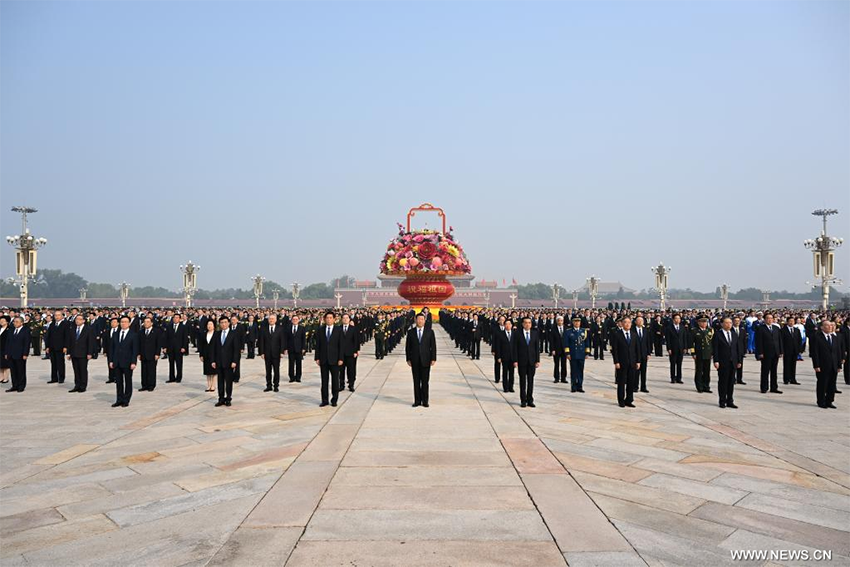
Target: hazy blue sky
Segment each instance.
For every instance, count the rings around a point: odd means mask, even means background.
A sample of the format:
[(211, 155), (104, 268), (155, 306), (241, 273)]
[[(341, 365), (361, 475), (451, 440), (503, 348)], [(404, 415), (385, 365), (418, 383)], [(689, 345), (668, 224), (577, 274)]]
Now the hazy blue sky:
[[(40, 265), (74, 271), (91, 280), (178, 287), (178, 265), (190, 259), (202, 265), (201, 287), (250, 286), (249, 276), (258, 272), (279, 282), (328, 280), (342, 272), (372, 279), (386, 245), (409, 208), (427, 200), (445, 208), (478, 278), (559, 282), (570, 288), (592, 273), (639, 289), (653, 285), (649, 266), (661, 260), (673, 266), (670, 285), (708, 290), (720, 284), (803, 290), (811, 274), (811, 254), (800, 245), (821, 227), (810, 211), (823, 205), (840, 209), (833, 232), (850, 237), (850, 2), (797, 2), (310, 2), (1, 2), (0, 11), (0, 173), (3, 237), (20, 229), (11, 205), (26, 204), (41, 209), (32, 219), (33, 233), (49, 238)], [(12, 249), (3, 244), (2, 274), (13, 272)], [(838, 266), (847, 280), (850, 253), (840, 250)]]

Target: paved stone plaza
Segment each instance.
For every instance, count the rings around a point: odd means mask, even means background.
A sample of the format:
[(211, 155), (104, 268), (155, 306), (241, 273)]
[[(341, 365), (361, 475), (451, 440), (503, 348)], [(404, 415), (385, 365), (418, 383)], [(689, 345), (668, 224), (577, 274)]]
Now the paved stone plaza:
[(536, 409), (519, 409), (518, 393), (506, 398), (493, 382), (491, 357), (473, 362), (450, 347), (446, 334), (437, 329), (439, 358), (431, 379), (431, 407), (413, 409), (411, 378), (400, 348), (380, 362), (368, 353), (360, 359), (357, 392), (342, 394), (339, 408), (318, 408), (318, 371), (310, 361), (301, 384), (282, 383), (280, 394), (264, 393), (263, 360), (244, 360), (232, 408), (214, 408), (215, 394), (207, 394), (197, 356), (188, 357), (182, 384), (166, 384), (167, 363), (161, 362), (156, 392), (134, 392), (130, 408), (111, 408), (115, 388), (105, 384), (105, 359), (92, 360), (89, 392), (69, 395), (72, 377), (62, 386), (46, 384), (48, 363), (31, 357), (27, 392), (0, 394), (2, 457), (0, 474), (0, 564), (5, 565), (294, 565), (339, 566), (598, 565), (712, 565), (731, 563), (730, 550), (831, 550), (834, 565), (850, 565), (850, 386), (836, 400), (839, 410), (822, 410), (815, 406), (814, 375), (808, 358), (799, 367), (800, 386), (784, 386), (784, 395), (759, 394), (756, 362), (745, 359), (745, 386), (736, 387), (737, 410), (717, 408), (717, 395), (697, 394), (692, 384), (670, 385), (666, 359), (650, 361), (649, 394), (638, 394), (635, 410), (617, 407), (611, 361), (588, 363), (584, 394), (570, 394), (568, 384), (553, 385), (551, 361), (545, 356), (536, 381)]

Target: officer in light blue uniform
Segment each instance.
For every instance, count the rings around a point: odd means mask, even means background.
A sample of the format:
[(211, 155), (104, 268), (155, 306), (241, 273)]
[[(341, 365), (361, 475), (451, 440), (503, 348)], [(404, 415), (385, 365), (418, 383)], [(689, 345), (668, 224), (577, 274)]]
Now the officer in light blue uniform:
[(590, 352), (590, 343), (588, 337), (588, 330), (581, 327), (581, 319), (578, 315), (572, 318), (572, 328), (565, 333), (565, 352), (570, 364), (571, 378), (571, 391), (574, 392), (584, 393), (583, 386), (583, 373), (586, 355)]

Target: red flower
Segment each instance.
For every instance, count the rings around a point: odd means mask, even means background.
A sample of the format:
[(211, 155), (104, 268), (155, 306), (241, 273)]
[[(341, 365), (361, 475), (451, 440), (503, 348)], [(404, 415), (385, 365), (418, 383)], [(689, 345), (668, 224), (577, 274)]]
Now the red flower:
[(419, 245), (418, 250), (418, 255), (421, 260), (429, 260), (433, 258), (437, 252), (436, 246), (430, 242), (424, 242)]

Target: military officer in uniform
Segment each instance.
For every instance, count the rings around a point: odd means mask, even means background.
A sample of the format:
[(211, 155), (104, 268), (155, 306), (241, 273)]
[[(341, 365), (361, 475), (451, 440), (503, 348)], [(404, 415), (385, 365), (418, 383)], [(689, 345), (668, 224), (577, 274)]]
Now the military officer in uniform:
[(691, 354), (695, 364), (695, 374), (694, 378), (696, 388), (699, 393), (712, 393), (710, 386), (710, 380), (711, 360), (713, 353), (713, 345), (714, 329), (708, 327), (708, 319), (703, 313), (698, 317), (697, 324), (697, 328), (692, 331), (691, 344)]
[(564, 351), (569, 362), (570, 368), (571, 392), (575, 392), (584, 393), (583, 386), (583, 373), (586, 355), (590, 352), (590, 343), (588, 337), (588, 329), (582, 327), (582, 318), (577, 315), (572, 318), (572, 328), (565, 333), (564, 341), (565, 343)]

